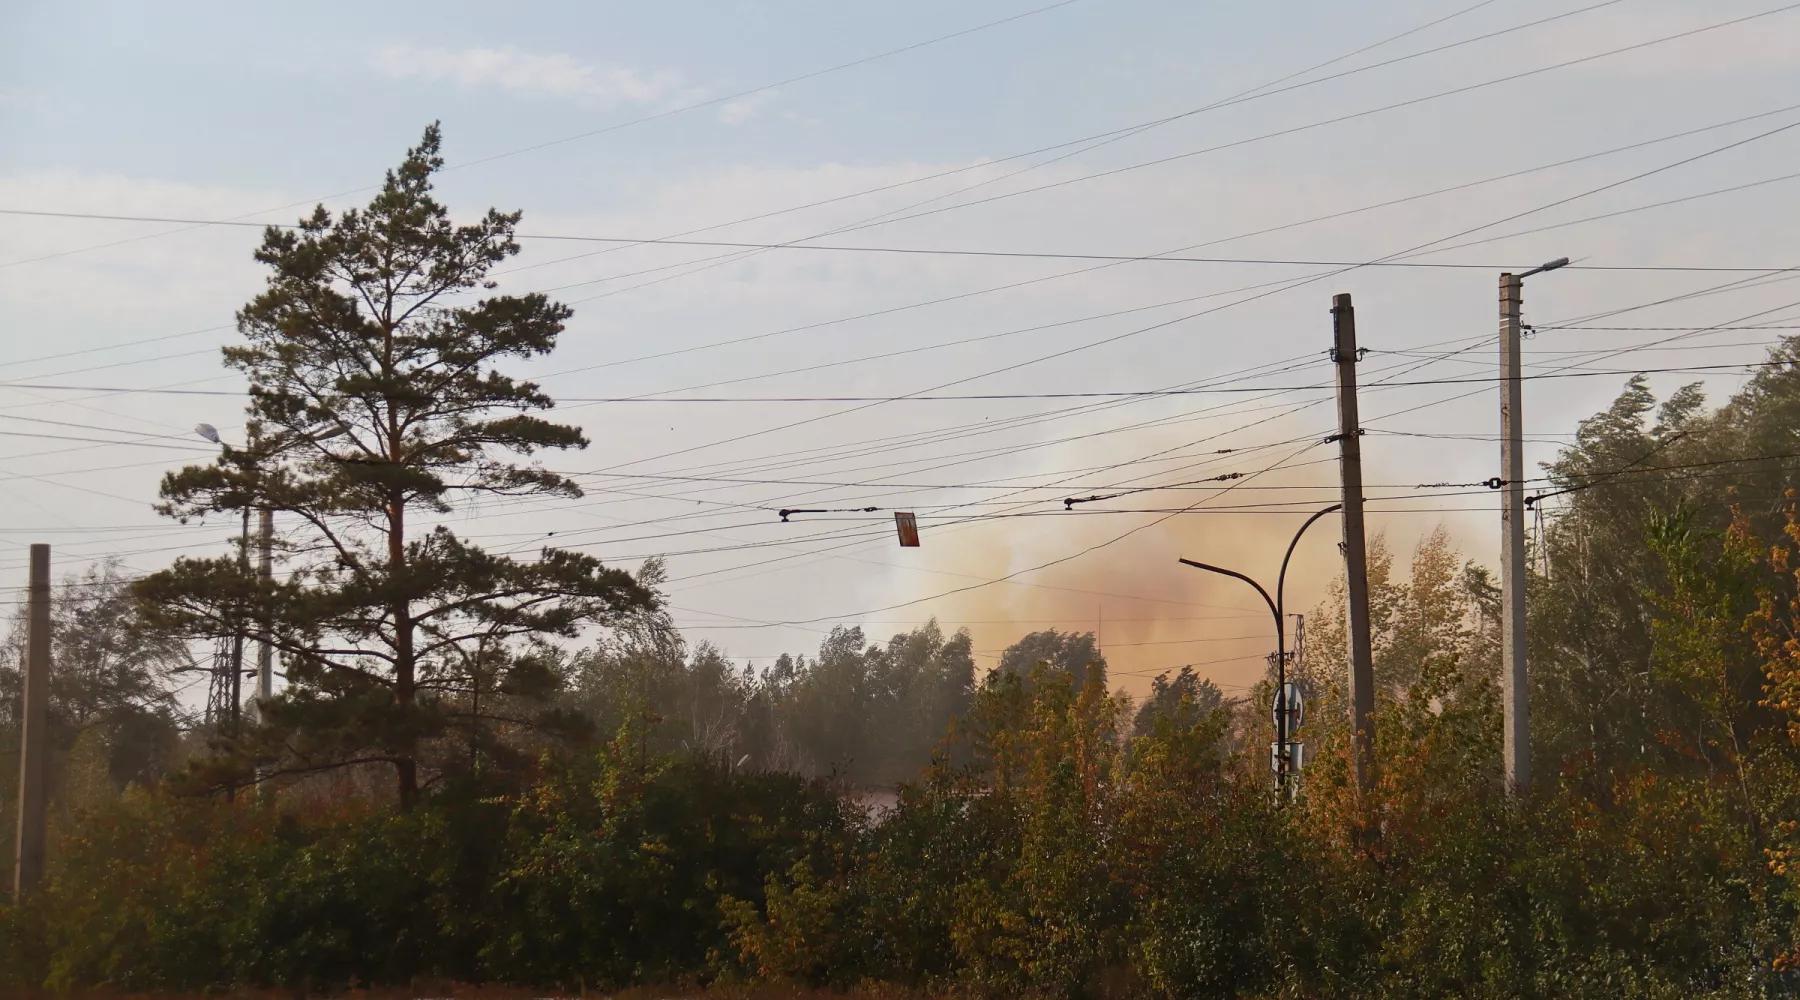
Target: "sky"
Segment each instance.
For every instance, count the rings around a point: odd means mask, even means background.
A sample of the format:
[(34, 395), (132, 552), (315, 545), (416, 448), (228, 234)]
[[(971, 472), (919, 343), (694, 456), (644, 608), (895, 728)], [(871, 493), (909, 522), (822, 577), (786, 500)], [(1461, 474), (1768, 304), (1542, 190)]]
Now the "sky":
[[(1181, 555), (1271, 579), (1305, 515), (1336, 500), (1330, 302), (1351, 293), (1359, 330), (1370, 525), (1401, 558), (1440, 525), (1467, 557), (1492, 565), (1500, 531), (1494, 494), (1463, 486), (1497, 475), (1497, 275), (1567, 255), (1577, 265), (1526, 282), (1527, 462), (1534, 470), (1642, 369), (1659, 395), (1698, 380), (1718, 403), (1800, 318), (1792, 240), (1800, 141), (1800, 11), (1769, 0), (1216, 4), (1154, 0), (947, 3), (64, 4), (11, 0), (0, 58), (0, 585), (23, 585), (27, 544), (49, 541), (59, 573), (114, 557), (133, 574), (230, 544), (232, 523), (176, 524), (153, 511), (161, 474), (212, 454), (194, 424), (241, 433), (243, 383), (218, 363), (237, 309), (261, 288), (258, 225), (361, 204), (431, 121), (442, 121), (447, 165), (437, 190), (456, 218), (520, 209), (523, 252), (495, 274), (501, 292), (547, 291), (576, 310), (556, 354), (512, 369), (539, 380), (593, 445), (546, 461), (584, 485), (583, 500), (489, 503), (457, 510), (445, 522), (484, 546), (524, 554), (563, 544), (629, 568), (661, 555), (676, 622), (741, 662), (812, 650), (830, 627), (860, 624), (873, 641), (931, 619), (973, 632), (981, 664), (1030, 629), (1094, 629), (1127, 691), (1186, 663), (1235, 692), (1261, 675), (1272, 624), (1247, 587), (1180, 567)], [(1312, 612), (1339, 568), (1332, 517), (1304, 536), (1289, 575), (1288, 611)], [(923, 545), (899, 548), (891, 511), (916, 512)], [(1169, 486), (1065, 510), (1063, 498)]]

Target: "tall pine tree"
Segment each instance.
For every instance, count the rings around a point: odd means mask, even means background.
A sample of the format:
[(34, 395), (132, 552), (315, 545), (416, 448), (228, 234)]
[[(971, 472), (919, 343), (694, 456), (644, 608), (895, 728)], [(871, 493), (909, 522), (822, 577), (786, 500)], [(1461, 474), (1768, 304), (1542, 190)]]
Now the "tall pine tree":
[(247, 343), (225, 349), (225, 362), (250, 381), (246, 441), (209, 466), (189, 466), (164, 477), (162, 511), (177, 518), (248, 509), (274, 510), (285, 525), (283, 573), (261, 585), (231, 556), (184, 559), (139, 583), (138, 594), (153, 618), (196, 634), (226, 635), (243, 621), (278, 649), (289, 686), (261, 711), (258, 731), (224, 745), (214, 777), (223, 782), (247, 781), (254, 765), (265, 775), (312, 772), (361, 762), (391, 763), (402, 803), (417, 798), (425, 749), (454, 723), (480, 724), (464, 710), (463, 693), (540, 691), (555, 681), (549, 641), (656, 606), (657, 596), (624, 573), (583, 554), (549, 548), (529, 562), (485, 552), (430, 518), (484, 497), (581, 496), (578, 485), (528, 459), (542, 450), (586, 447), (581, 430), (533, 415), (555, 405), (539, 386), (501, 373), (498, 362), (549, 354), (571, 310), (540, 295), (478, 297), (491, 268), (519, 252), (513, 233), (521, 214), (490, 211), (477, 223), (458, 227), (432, 195), (431, 177), (442, 165), (439, 128), (432, 125), (366, 208), (333, 216), (321, 205), (295, 229), (268, 228), (255, 258), (270, 269), (266, 288), (236, 318)]

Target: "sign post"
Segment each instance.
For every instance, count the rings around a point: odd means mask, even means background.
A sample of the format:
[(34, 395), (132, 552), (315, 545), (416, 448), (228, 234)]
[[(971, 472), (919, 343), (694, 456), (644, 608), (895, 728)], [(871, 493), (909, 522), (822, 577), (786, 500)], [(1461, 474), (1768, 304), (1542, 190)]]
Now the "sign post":
[(1291, 738), (1304, 722), (1305, 710), (1304, 695), (1296, 682), (1282, 682), (1277, 688), (1271, 702), (1271, 720), (1278, 738), (1270, 744), (1271, 767), (1292, 794), (1297, 788), (1288, 778), (1298, 775), (1304, 765), (1304, 744)]

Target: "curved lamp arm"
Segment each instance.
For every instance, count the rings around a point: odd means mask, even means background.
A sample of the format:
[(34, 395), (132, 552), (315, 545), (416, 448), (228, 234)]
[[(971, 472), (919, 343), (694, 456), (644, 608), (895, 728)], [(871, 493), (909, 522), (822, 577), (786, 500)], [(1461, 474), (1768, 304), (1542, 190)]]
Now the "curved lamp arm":
[(1279, 630), (1280, 624), (1280, 613), (1276, 602), (1261, 585), (1251, 578), (1241, 573), (1228, 569), (1180, 557), (1179, 562), (1189, 566), (1231, 577), (1247, 583), (1253, 587), (1264, 600), (1276, 621)]
[(1313, 514), (1298, 530), (1291, 541), (1283, 560), (1278, 578), (1276, 610), (1278, 617), (1282, 614), (1284, 607), (1284, 598), (1285, 578), (1289, 563), (1301, 537), (1314, 523), (1326, 515), (1342, 509), (1342, 503), (1332, 505)]

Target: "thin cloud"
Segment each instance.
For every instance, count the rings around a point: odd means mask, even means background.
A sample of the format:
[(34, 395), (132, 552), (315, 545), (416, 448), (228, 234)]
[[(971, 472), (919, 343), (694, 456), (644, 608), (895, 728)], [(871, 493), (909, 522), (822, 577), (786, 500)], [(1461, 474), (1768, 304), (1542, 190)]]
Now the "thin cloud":
[(586, 63), (564, 53), (528, 53), (512, 47), (453, 49), (424, 47), (404, 43), (386, 47), (375, 58), (375, 68), (390, 78), (452, 83), (468, 89), (492, 88), (526, 97), (574, 99), (605, 106), (651, 103), (671, 94), (680, 84), (679, 76), (671, 72), (644, 74), (628, 67), (604, 67)]
[(44, 114), (50, 113), (54, 107), (48, 91), (31, 88), (10, 88), (0, 87), (0, 110), (4, 110)]
[(717, 117), (721, 123), (729, 125), (742, 124), (760, 116), (764, 107), (778, 97), (778, 91), (768, 90), (749, 95), (743, 98), (728, 102), (720, 106)]
[[(1750, 73), (1792, 71), (1800, 66), (1800, 43), (1794, 29), (1800, 12), (1787, 12), (1754, 22), (1739, 24), (1580, 67), (1581, 74), (1636, 78), (1711, 77)], [(1514, 40), (1506, 50), (1547, 63), (1705, 27), (1731, 16), (1703, 5), (1684, 5), (1632, 12), (1602, 20), (1572, 22), (1546, 41)]]

